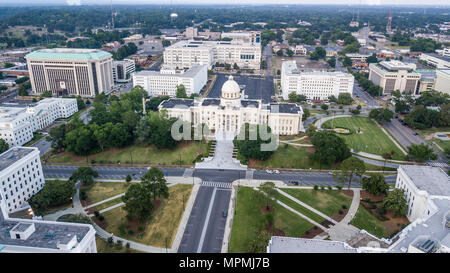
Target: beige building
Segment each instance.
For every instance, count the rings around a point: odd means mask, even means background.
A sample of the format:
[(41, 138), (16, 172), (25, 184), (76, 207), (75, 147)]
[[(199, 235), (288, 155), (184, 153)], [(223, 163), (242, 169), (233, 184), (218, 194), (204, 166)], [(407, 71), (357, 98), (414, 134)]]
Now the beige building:
[(245, 123), (254, 124), (264, 124), (269, 126), (272, 130), (272, 134), (285, 135), (295, 135), (304, 130), (302, 120), (303, 111), (301, 107), (290, 103), (277, 103), (263, 104), (261, 100), (247, 100), (241, 99), (241, 91), (239, 86), (231, 75), (222, 87), (221, 99), (209, 98), (183, 99), (170, 99), (162, 102), (158, 108), (167, 110), (169, 117), (174, 117), (191, 123), (195, 126), (205, 123), (212, 132), (221, 132), (238, 134)]
[(33, 91), (39, 94), (49, 90), (55, 95), (79, 95), (83, 97), (93, 97), (98, 94), (108, 91), (113, 87), (112, 56), (110, 53), (101, 50), (93, 49), (80, 49), (57, 48), (53, 49), (48, 49), (38, 50), (26, 55), (27, 63), (30, 73), (30, 78)]
[(435, 90), (440, 92), (450, 94), (450, 69), (437, 69), (436, 72), (436, 79)]
[(376, 85), (382, 87), (383, 91), (383, 95), (389, 94), (393, 91), (399, 90), (401, 92), (407, 92), (416, 93), (417, 86), (421, 77), (420, 73), (415, 72), (414, 69), (417, 67), (413, 64), (406, 64), (399, 61), (391, 60), (393, 61), (383, 61), (379, 63), (371, 63), (369, 66), (370, 73), (369, 74), (369, 79)]

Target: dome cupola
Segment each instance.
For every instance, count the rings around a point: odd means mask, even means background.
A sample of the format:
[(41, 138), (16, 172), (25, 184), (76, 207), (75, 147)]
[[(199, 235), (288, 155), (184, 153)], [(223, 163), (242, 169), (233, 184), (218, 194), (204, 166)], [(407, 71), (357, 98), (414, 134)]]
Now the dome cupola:
[(236, 99), (240, 99), (241, 95), (240, 90), (240, 88), (236, 81), (233, 80), (233, 76), (231, 74), (228, 79), (223, 85), (221, 91), (222, 94), (221, 97), (223, 99), (231, 100)]

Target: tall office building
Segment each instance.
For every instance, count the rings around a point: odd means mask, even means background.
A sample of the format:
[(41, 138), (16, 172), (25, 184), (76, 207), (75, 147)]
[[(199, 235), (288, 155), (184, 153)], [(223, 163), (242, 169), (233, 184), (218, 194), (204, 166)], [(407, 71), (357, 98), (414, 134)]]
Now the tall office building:
[(353, 94), (354, 76), (350, 74), (341, 72), (317, 71), (313, 71), (307, 70), (303, 71), (299, 70), (295, 61), (286, 61), (282, 63), (281, 78), (282, 95), (285, 100), (289, 99), (289, 94), (294, 93), (305, 96), (311, 100), (327, 100), (330, 96), (334, 96), (337, 98), (339, 94), (346, 93)]
[(417, 67), (413, 64), (406, 64), (395, 60), (390, 61), (383, 61), (379, 63), (371, 63), (369, 66), (370, 73), (369, 74), (369, 79), (376, 85), (380, 86), (383, 90), (383, 94), (389, 94), (393, 91), (407, 92), (414, 93), (421, 78), (421, 74), (414, 71)]
[(132, 75), (135, 71), (135, 64), (134, 60), (130, 59), (125, 59), (122, 61), (113, 61), (112, 72), (113, 70), (113, 76), (114, 82), (120, 83), (124, 83), (129, 82), (132, 80)]
[(25, 56), (30, 73), (30, 78), (33, 91), (39, 94), (49, 90), (55, 95), (79, 95), (83, 97), (93, 97), (98, 94), (103, 93), (109, 90), (113, 87), (112, 56), (110, 53), (100, 50), (94, 49), (82, 49), (57, 48), (53, 49), (46, 49), (35, 51)]

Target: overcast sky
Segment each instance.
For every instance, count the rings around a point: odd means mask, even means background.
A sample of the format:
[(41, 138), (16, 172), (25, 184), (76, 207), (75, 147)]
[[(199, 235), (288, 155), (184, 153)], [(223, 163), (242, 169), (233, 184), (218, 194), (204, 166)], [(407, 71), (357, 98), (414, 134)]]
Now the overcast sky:
[[(182, 4), (207, 4), (209, 5), (213, 3), (220, 4), (345, 4), (359, 4), (360, 2), (365, 5), (445, 5), (450, 6), (450, 0), (370, 0), (213, 0), (215, 1), (207, 0), (172, 0), (173, 5)], [(87, 5), (94, 5), (109, 4), (111, 0), (19, 0), (21, 1), (13, 0), (0, 0), (0, 5), (29, 4), (76, 5), (82, 4)], [(170, 4), (170, 0), (113, 0), (113, 4)]]
[[(207, 0), (172, 0), (173, 5), (182, 4), (214, 4), (212, 3), (221, 4), (357, 4), (361, 3), (367, 5), (450, 5), (450, 0), (370, 0), (213, 0), (215, 1)], [(54, 4), (64, 5), (71, 4), (69, 5), (85, 4), (92, 5), (109, 4), (111, 0), (19, 0), (21, 1), (13, 0), (0, 0), (0, 5), (29, 4)], [(113, 0), (113, 4), (170, 4), (170, 0)]]

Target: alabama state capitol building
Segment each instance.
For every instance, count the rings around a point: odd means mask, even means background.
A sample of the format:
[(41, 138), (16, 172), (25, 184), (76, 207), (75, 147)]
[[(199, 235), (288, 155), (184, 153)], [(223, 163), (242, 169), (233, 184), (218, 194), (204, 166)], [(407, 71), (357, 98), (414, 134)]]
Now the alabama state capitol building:
[(239, 86), (230, 74), (229, 79), (222, 86), (220, 99), (214, 98), (179, 99), (173, 98), (163, 101), (158, 108), (160, 110), (165, 109), (170, 117), (175, 117), (187, 122), (191, 122), (195, 126), (202, 124), (206, 124), (211, 131), (238, 134), (241, 128), (245, 123), (254, 124), (263, 124), (267, 125), (272, 129), (272, 133), (278, 135), (295, 135), (304, 130), (302, 119), (303, 112), (302, 107), (292, 103), (275, 103), (263, 104), (261, 100), (250, 100), (241, 98), (241, 91)]

